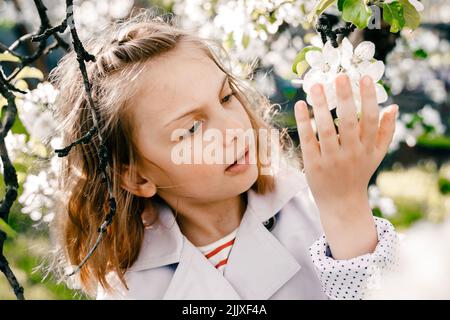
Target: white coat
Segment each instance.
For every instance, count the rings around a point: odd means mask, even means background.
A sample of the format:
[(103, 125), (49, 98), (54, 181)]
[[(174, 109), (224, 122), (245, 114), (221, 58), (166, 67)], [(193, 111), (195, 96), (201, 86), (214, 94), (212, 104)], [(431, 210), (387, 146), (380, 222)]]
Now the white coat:
[[(313, 199), (304, 174), (294, 167), (283, 167), (275, 175), (276, 189), (272, 192), (261, 196), (250, 188), (247, 193), (247, 207), (242, 219), (223, 276), (206, 258), (180, 231), (171, 209), (166, 205), (159, 208), (160, 218), (153, 229), (146, 229), (142, 247), (137, 260), (126, 272), (125, 277), (129, 292), (111, 275), (108, 279), (116, 283), (117, 293), (106, 293), (100, 285), (96, 299), (327, 299), (325, 278), (330, 278), (331, 273), (318, 275), (319, 259), (314, 263), (309, 250), (312, 245), (322, 246), (318, 239), (323, 235), (318, 209)], [(271, 232), (264, 226), (263, 222), (276, 215), (276, 222)], [(339, 262), (322, 254), (323, 258)], [(341, 284), (347, 287), (348, 280)]]

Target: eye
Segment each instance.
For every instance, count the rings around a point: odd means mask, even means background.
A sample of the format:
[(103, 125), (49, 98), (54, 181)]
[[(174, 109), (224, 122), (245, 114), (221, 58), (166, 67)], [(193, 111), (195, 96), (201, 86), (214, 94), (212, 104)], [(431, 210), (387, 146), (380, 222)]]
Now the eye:
[(186, 129), (186, 133), (183, 135), (178, 136), (178, 142), (189, 136), (193, 135), (197, 130), (203, 122), (203, 120), (197, 120), (193, 122), (195, 123), (194, 124), (190, 129)]
[[(235, 91), (232, 91), (232, 93), (226, 96), (221, 100), (225, 103), (226, 103), (230, 102), (232, 98), (236, 93)], [(224, 100), (226, 101), (223, 101)]]
[(201, 125), (203, 121), (196, 120), (195, 122), (194, 120), (194, 125), (188, 130), (190, 134), (191, 134), (195, 133), (200, 125), (200, 123)]

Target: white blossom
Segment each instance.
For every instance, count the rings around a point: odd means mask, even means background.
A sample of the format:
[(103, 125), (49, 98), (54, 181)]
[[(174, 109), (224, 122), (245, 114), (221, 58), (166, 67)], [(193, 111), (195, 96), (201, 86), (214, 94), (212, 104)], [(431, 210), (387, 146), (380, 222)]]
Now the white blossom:
[(337, 101), (335, 85), (334, 81), (338, 74), (343, 73), (349, 76), (357, 110), (359, 113), (361, 110), (361, 100), (359, 88), (359, 80), (365, 75), (369, 75), (375, 83), (376, 94), (378, 103), (385, 102), (388, 97), (384, 88), (381, 84), (377, 83), (381, 78), (384, 72), (384, 62), (374, 59), (375, 48), (373, 43), (366, 41), (360, 43), (353, 51), (353, 46), (347, 38), (344, 38), (341, 44), (338, 48), (334, 48), (328, 40), (320, 51), (314, 50), (308, 51), (305, 55), (306, 61), (311, 68), (306, 73), (302, 81), (304, 90), (307, 95), (307, 103), (312, 104), (310, 88), (316, 83), (321, 83), (324, 88), (328, 105), (330, 110), (337, 106)]
[(423, 122), (428, 125), (434, 127), (437, 134), (443, 134), (445, 131), (445, 127), (442, 122), (441, 117), (438, 111), (430, 106), (431, 105), (426, 105), (417, 113), (423, 118)]
[(426, 132), (424, 125), (430, 126), (434, 128), (435, 134), (439, 135), (445, 133), (445, 127), (438, 111), (429, 105), (426, 105), (416, 113), (421, 117), (422, 121), (416, 121), (412, 126), (408, 126), (414, 118), (414, 114), (410, 113), (403, 113), (396, 121), (396, 126), (392, 142), (389, 147), (389, 151), (393, 151), (397, 150), (401, 142), (405, 142), (410, 147), (416, 146), (417, 138)]
[(307, 62), (311, 68), (305, 75), (303, 81), (303, 89), (307, 95), (307, 103), (312, 104), (311, 94), (310, 90), (315, 83), (319, 83), (323, 84), (325, 93), (329, 107), (331, 109), (336, 106), (337, 101), (335, 93), (334, 80), (338, 74), (340, 63), (340, 53), (338, 49), (333, 47), (330, 41), (326, 42), (321, 51), (311, 50), (306, 53), (305, 57)]
[[(398, 95), (405, 89), (409, 91), (422, 90), (436, 103), (444, 103), (447, 99), (447, 92), (443, 81), (439, 79), (439, 73), (443, 70), (447, 70), (450, 66), (447, 57), (450, 45), (447, 39), (440, 39), (437, 33), (432, 31), (419, 28), (412, 32), (401, 31), (401, 37), (397, 39), (395, 47), (388, 55), (386, 59), (386, 69), (385, 76), (389, 85), (393, 95)], [(423, 59), (414, 55), (415, 51), (424, 50), (428, 58)]]

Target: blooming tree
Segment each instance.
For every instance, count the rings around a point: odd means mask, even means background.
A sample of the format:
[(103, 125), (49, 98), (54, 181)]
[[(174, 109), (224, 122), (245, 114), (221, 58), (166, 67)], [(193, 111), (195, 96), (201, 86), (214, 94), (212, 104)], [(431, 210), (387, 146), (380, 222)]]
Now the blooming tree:
[[(232, 67), (235, 72), (241, 72), (248, 60), (257, 57), (262, 65), (272, 66), (275, 72), (295, 87), (302, 87), (310, 104), (310, 89), (316, 81), (324, 85), (330, 110), (336, 109), (334, 78), (341, 72), (350, 76), (359, 114), (361, 110), (358, 83), (362, 76), (369, 75), (375, 80), (378, 103), (382, 104), (403, 91), (420, 90), (431, 100), (416, 112), (403, 111), (397, 122), (396, 132), (389, 151), (394, 152), (404, 143), (413, 148), (424, 135), (445, 135), (446, 125), (434, 106), (448, 101), (445, 83), (437, 74), (445, 65), (450, 46), (446, 39), (441, 39), (431, 31), (418, 28), (425, 7), (417, 0), (185, 0), (164, 1), (179, 18), (182, 27), (195, 28), (201, 36), (219, 39), (230, 52)], [(15, 232), (7, 223), (9, 209), (15, 199), (13, 190), (17, 190), (19, 183), (24, 191), (16, 195), (22, 212), (36, 222), (48, 222), (53, 219), (58, 157), (53, 151), (61, 147), (61, 140), (51, 134), (56, 131), (52, 112), (57, 91), (44, 80), (44, 74), (33, 65), (39, 58), (58, 48), (66, 50), (72, 45), (87, 64), (93, 58), (81, 47), (85, 35), (112, 20), (125, 17), (133, 6), (133, 0), (75, 0), (74, 10), (77, 21), (78, 41), (74, 40), (73, 29), (67, 28), (67, 5), (74, 1), (48, 0), (47, 9), (41, 0), (34, 0), (34, 7), (21, 0), (23, 10), (19, 15), (10, 3), (0, 0), (0, 18), (12, 17), (31, 28), (39, 28), (28, 35), (39, 47), (29, 56), (21, 54), (17, 50), (27, 40), (19, 39), (7, 47), (0, 42), (1, 92), (2, 120), (10, 119), (3, 131), (3, 138), (8, 158), (0, 163), (9, 195), (2, 203), (0, 213), (0, 253), (6, 235), (13, 237)], [(395, 44), (385, 58), (377, 55), (379, 50), (374, 42), (361, 39), (361, 32), (384, 29), (396, 36)], [(382, 195), (376, 184), (369, 186), (370, 204), (374, 210), (388, 217), (395, 215), (397, 211), (392, 199)], [(256, 76), (254, 80), (259, 88), (268, 95), (276, 93), (276, 84), (273, 78)], [(23, 298), (23, 290), (5, 266), (0, 269), (6, 274), (18, 298)], [(15, 166), (21, 174), (16, 184), (11, 173)], [(102, 226), (103, 231), (113, 219), (112, 213)], [(28, 168), (25, 159), (33, 159), (34, 166)], [(64, 17), (63, 23), (52, 26), (49, 21), (59, 21)], [(6, 66), (16, 66), (9, 75)], [(30, 80), (42, 82), (30, 87)], [(0, 265), (6, 265), (0, 255)], [(18, 113), (14, 119), (12, 115), (14, 110)], [(339, 114), (334, 121), (338, 125)]]

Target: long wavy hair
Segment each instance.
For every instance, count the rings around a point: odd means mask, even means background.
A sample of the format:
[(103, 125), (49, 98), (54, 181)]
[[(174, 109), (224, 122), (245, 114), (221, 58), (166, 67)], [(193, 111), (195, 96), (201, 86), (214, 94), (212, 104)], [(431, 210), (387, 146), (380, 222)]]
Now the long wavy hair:
[[(85, 44), (87, 51), (96, 57), (96, 62), (88, 64), (87, 71), (92, 87), (92, 94), (99, 119), (100, 132), (109, 151), (109, 164), (114, 196), (116, 200), (116, 213), (102, 241), (94, 253), (79, 272), (78, 285), (86, 294), (95, 295), (97, 284), (109, 291), (113, 289), (107, 278), (107, 273), (114, 272), (127, 288), (124, 274), (138, 257), (144, 234), (144, 227), (141, 217), (147, 199), (134, 195), (121, 187), (121, 174), (126, 166), (133, 170), (138, 163), (139, 155), (133, 139), (129, 108), (131, 99), (137, 88), (135, 79), (147, 62), (172, 51), (182, 42), (194, 45), (202, 50), (230, 79), (230, 84), (249, 116), (253, 129), (275, 129), (271, 120), (277, 111), (265, 96), (250, 84), (250, 79), (256, 60), (239, 76), (232, 73), (224, 63), (230, 59), (224, 47), (216, 40), (197, 36), (194, 30), (180, 28), (171, 14), (160, 14), (153, 10), (146, 9), (123, 21), (113, 23), (97, 35), (93, 35)], [(61, 171), (59, 177), (59, 195), (56, 217), (50, 230), (57, 249), (52, 270), (62, 279), (67, 266), (78, 265), (95, 242), (98, 235), (97, 230), (109, 211), (107, 185), (103, 182), (99, 171), (98, 140), (95, 136), (89, 143), (76, 146), (66, 157), (61, 158)], [(57, 66), (50, 74), (50, 80), (60, 92), (57, 101), (57, 117), (64, 147), (83, 136), (94, 126), (75, 52), (71, 51), (61, 59)], [(301, 154), (285, 130), (280, 134), (281, 156), (302, 169)], [(261, 163), (257, 158), (258, 178), (251, 188), (261, 195), (274, 189), (273, 175), (261, 175)], [(262, 142), (256, 140), (257, 155)]]

